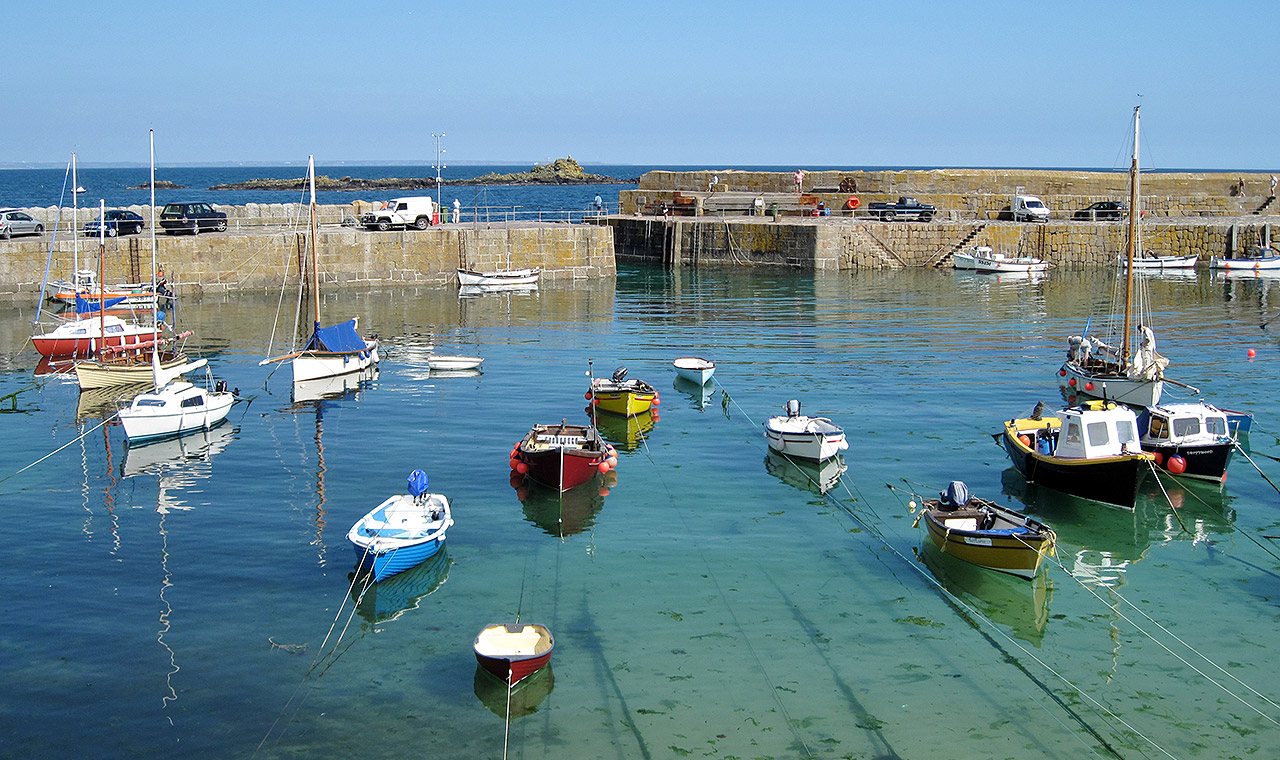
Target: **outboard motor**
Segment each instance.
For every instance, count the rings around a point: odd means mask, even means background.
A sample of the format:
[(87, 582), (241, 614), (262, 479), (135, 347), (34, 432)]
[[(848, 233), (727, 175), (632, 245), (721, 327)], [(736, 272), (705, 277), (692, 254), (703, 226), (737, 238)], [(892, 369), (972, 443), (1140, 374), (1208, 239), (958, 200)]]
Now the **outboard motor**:
[(628, 373), (626, 366), (620, 366), (614, 372), (611, 378), (614, 383), (622, 383)]
[(951, 511), (965, 506), (970, 501), (970, 495), (966, 485), (961, 481), (951, 481), (945, 490), (939, 494), (939, 498), (940, 506), (946, 511)]
[(784, 408), (788, 415), (788, 416), (793, 418), (800, 415), (801, 403), (797, 400), (793, 399), (788, 401)]
[(407, 479), (409, 492), (414, 497), (415, 501), (420, 501), (428, 486), (428, 476), (421, 469), (416, 469), (409, 474)]
[(226, 392), (227, 388), (227, 382), (224, 380), (218, 380), (215, 385), (215, 392), (220, 393)]

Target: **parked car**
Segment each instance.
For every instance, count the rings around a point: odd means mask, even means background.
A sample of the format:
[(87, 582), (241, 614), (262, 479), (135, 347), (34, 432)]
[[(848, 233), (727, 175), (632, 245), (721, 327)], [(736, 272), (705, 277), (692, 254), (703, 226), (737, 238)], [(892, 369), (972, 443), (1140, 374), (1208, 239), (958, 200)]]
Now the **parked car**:
[(426, 229), (432, 224), (437, 211), (434, 199), (428, 196), (393, 198), (376, 210), (364, 213), (359, 218), (359, 222), (363, 227), (385, 231), (395, 227), (407, 227), (412, 226), (418, 229)]
[(25, 212), (14, 208), (0, 208), (0, 238), (9, 239), (15, 235), (42, 235), (45, 226)]
[(221, 232), (227, 230), (227, 217), (225, 213), (214, 210), (209, 203), (167, 203), (161, 213), (159, 223), (168, 235), (186, 231), (194, 235), (209, 230)]
[(1084, 209), (1076, 211), (1073, 215), (1074, 220), (1100, 221), (1109, 220), (1119, 220), (1127, 217), (1127, 209), (1125, 203), (1118, 201), (1101, 201), (1093, 204)]
[[(114, 237), (121, 234), (140, 234), (144, 228), (144, 221), (142, 216), (133, 211), (114, 209), (105, 211), (105, 236)], [(85, 235), (92, 236), (98, 236), (103, 223), (101, 219), (95, 219), (86, 223), (82, 230)]]
[(1047, 222), (1051, 214), (1050, 210), (1044, 202), (1035, 195), (1014, 195), (1011, 201), (1010, 210), (1013, 221)]
[(871, 203), (868, 208), (869, 214), (883, 221), (893, 221), (897, 219), (916, 219), (923, 222), (930, 222), (936, 214), (936, 207), (932, 205), (919, 203), (915, 197), (898, 197), (897, 203)]

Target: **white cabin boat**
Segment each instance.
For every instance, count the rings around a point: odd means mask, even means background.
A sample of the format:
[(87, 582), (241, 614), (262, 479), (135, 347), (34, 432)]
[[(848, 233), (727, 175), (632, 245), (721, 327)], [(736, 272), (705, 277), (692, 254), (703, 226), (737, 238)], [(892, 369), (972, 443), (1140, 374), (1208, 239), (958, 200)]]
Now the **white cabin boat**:
[(844, 430), (827, 418), (800, 415), (801, 406), (799, 400), (790, 400), (785, 407), (788, 414), (769, 418), (764, 425), (765, 436), (771, 449), (785, 455), (813, 461), (823, 461), (848, 448)]

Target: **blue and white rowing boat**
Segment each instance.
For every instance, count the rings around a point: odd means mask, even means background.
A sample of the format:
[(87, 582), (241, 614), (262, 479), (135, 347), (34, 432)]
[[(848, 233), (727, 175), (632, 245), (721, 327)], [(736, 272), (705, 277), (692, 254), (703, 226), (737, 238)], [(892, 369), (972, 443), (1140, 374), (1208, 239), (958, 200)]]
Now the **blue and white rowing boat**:
[(447, 529), (454, 524), (447, 499), (444, 495), (425, 493), (429, 478), (420, 470), (415, 470), (408, 477), (409, 495), (399, 494), (387, 499), (353, 525), (347, 536), (355, 547), (358, 569), (372, 573), (375, 583), (417, 565), (436, 554), (445, 541)]

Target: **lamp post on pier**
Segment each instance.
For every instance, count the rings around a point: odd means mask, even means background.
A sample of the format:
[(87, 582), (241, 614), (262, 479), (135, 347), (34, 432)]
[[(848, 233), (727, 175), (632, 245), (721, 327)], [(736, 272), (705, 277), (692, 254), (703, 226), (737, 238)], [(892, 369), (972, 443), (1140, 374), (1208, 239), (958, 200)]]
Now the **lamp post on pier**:
[(447, 167), (441, 163), (441, 154), (446, 151), (440, 147), (441, 138), (445, 137), (444, 133), (436, 134), (432, 132), (432, 137), (435, 139), (436, 151), (435, 163), (433, 167), (437, 173), (437, 208), (439, 208), (441, 200), (441, 170)]

